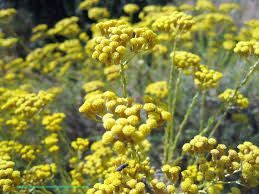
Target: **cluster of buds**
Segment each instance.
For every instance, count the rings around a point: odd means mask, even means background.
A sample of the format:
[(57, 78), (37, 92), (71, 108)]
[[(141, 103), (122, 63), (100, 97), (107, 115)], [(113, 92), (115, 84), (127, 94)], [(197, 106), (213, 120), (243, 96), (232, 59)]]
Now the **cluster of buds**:
[(235, 96), (233, 96), (235, 91), (231, 89), (226, 89), (224, 92), (219, 95), (218, 94), (218, 98), (222, 101), (226, 103), (226, 102), (230, 104), (231, 105), (236, 105), (240, 108), (247, 108), (249, 106), (249, 102), (248, 98), (244, 97), (243, 95), (238, 92), (237, 91)]
[(66, 116), (64, 113), (53, 113), (55, 114), (45, 116), (43, 117), (42, 124), (45, 126), (46, 130), (53, 131), (51, 132), (59, 131), (63, 128), (60, 125), (60, 124)]
[(195, 70), (194, 77), (194, 83), (202, 90), (206, 90), (211, 88), (215, 88), (217, 85), (219, 80), (223, 77), (222, 73), (218, 72), (208, 68), (208, 67), (203, 65), (199, 65), (197, 69)]
[(130, 45), (129, 48), (131, 48), (134, 53), (140, 50), (148, 50), (153, 48), (157, 42), (157, 38), (155, 33), (151, 30), (147, 28), (133, 28), (128, 25), (125, 21), (121, 20), (109, 20), (111, 21), (101, 22), (97, 24), (102, 36), (97, 36), (94, 40), (96, 45), (95, 50), (92, 55), (93, 59), (98, 59), (102, 62), (109, 66), (113, 64), (117, 64), (118, 65), (121, 61), (126, 50), (128, 45)]
[(170, 57), (173, 58), (175, 66), (180, 69), (185, 69), (191, 67), (195, 68), (197, 64), (201, 61), (200, 57), (196, 55), (189, 52), (183, 51), (175, 51), (170, 54)]

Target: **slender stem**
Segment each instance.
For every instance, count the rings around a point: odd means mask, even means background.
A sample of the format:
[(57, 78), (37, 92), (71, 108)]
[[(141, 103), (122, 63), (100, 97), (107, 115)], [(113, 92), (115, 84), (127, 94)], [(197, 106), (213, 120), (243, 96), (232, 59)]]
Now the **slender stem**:
[(216, 115), (213, 116), (209, 118), (207, 126), (204, 130), (203, 128), (203, 131), (200, 132), (199, 135), (204, 135), (208, 132), (212, 125), (224, 109), (225, 108), (225, 104), (222, 104), (220, 108), (218, 110), (216, 114)]
[[(175, 55), (176, 46), (177, 42), (177, 30), (176, 33), (174, 40), (173, 51), (172, 49), (173, 54), (171, 66), (169, 78), (169, 85), (168, 92), (169, 90), (168, 99), (168, 110), (171, 114), (172, 106), (172, 98), (173, 82), (175, 67), (174, 61)], [(172, 123), (173, 121), (173, 117), (171, 117), (171, 120), (167, 122), (167, 125), (165, 129), (164, 149), (164, 153), (163, 162), (165, 164), (167, 161), (168, 153), (169, 135), (169, 131), (171, 128)], [(171, 130), (170, 132), (172, 132)]]
[(174, 95), (172, 107), (171, 114), (172, 120), (170, 121), (171, 123), (170, 128), (171, 126), (170, 131), (169, 146), (170, 148), (170, 144), (171, 145), (173, 141), (174, 129), (174, 121), (173, 119), (175, 114), (175, 110), (176, 106), (177, 98), (179, 91), (182, 75), (182, 71), (180, 70), (177, 78), (176, 83)]
[(169, 162), (172, 159), (173, 155), (179, 140), (180, 136), (182, 133), (183, 129), (185, 126), (189, 118), (191, 111), (196, 103), (198, 97), (200, 93), (198, 90), (193, 98), (191, 103), (187, 110), (186, 114), (185, 115), (184, 119), (180, 125), (179, 129), (176, 135), (175, 139), (173, 143), (173, 145), (169, 153), (168, 160)]
[(123, 89), (123, 95), (125, 99), (127, 96), (127, 87), (126, 89), (127, 85), (127, 81), (125, 75), (124, 68), (124, 64), (122, 63), (120, 63), (120, 71), (121, 81)]
[(62, 131), (58, 131), (58, 133), (61, 139), (66, 145), (68, 149), (68, 150), (73, 156), (77, 155), (75, 153), (71, 148), (68, 142), (66, 137), (68, 137), (62, 133), (66, 133), (64, 131), (60, 132)]
[(214, 127), (209, 135), (209, 138), (211, 138), (214, 134), (221, 123), (225, 117), (227, 113), (229, 108), (227, 108), (220, 119), (218, 121)]
[(203, 129), (204, 123), (204, 108), (206, 97), (206, 90), (203, 90), (202, 93), (201, 107), (200, 118), (200, 131), (199, 129), (200, 133)]

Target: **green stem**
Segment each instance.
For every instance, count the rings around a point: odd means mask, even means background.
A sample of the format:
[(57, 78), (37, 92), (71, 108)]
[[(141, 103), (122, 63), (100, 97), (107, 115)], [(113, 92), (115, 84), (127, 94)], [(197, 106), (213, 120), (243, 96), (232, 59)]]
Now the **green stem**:
[(126, 89), (127, 85), (127, 81), (125, 75), (124, 68), (124, 64), (122, 63), (120, 63), (120, 71), (121, 81), (123, 89), (123, 95), (125, 99), (127, 96), (127, 87)]
[(213, 116), (209, 118), (207, 126), (204, 130), (199, 133), (199, 135), (204, 135), (208, 132), (212, 125), (224, 109), (225, 108), (225, 104), (222, 104), (220, 108), (218, 110), (216, 114), (216, 115)]
[[(169, 81), (169, 85), (168, 92), (169, 90), (168, 97), (168, 110), (171, 114), (172, 106), (172, 98), (173, 82), (175, 67), (174, 60), (175, 56), (175, 52), (177, 43), (177, 30), (176, 33), (174, 40), (173, 51), (172, 49), (173, 54), (171, 66), (170, 73)], [(169, 137), (173, 135), (168, 134), (173, 131), (170, 131), (172, 122), (173, 122), (173, 117), (171, 117), (171, 119), (167, 124), (166, 128), (165, 129), (164, 149), (164, 154), (163, 161), (164, 165), (167, 161), (168, 153), (168, 151)]]
[(182, 133), (183, 129), (185, 126), (189, 118), (191, 111), (196, 103), (198, 97), (200, 93), (198, 90), (193, 98), (191, 103), (187, 110), (186, 114), (185, 115), (184, 119), (180, 125), (179, 129), (177, 133), (172, 147), (169, 153), (168, 161), (170, 161), (172, 158), (174, 154), (174, 152), (178, 143), (180, 136)]
[(67, 135), (62, 135), (64, 134), (60, 131), (58, 131), (58, 133), (61, 139), (66, 145), (68, 149), (68, 150), (73, 156), (77, 155), (75, 153), (71, 148), (68, 142), (66, 137), (65, 136)]
[(174, 128), (174, 121), (173, 119), (175, 114), (175, 110), (176, 106), (177, 98), (179, 91), (182, 75), (182, 71), (180, 70), (177, 78), (176, 83), (174, 95), (172, 107), (171, 114), (172, 119), (169, 121), (171, 122), (170, 127), (171, 127), (170, 130), (169, 147), (170, 147), (171, 143), (173, 142)]
[(205, 90), (203, 91), (202, 92), (202, 96), (201, 105), (200, 120), (200, 131), (199, 129), (200, 133), (203, 129), (204, 123), (204, 108), (206, 97), (205, 99), (206, 95), (206, 90)]

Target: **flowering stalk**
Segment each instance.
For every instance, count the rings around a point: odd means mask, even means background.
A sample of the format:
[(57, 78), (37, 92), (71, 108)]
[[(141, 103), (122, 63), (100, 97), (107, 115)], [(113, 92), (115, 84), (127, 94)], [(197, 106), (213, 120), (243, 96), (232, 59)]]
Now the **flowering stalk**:
[[(180, 70), (177, 78), (176, 83), (174, 95), (173, 104), (172, 103), (171, 117), (174, 118), (175, 111), (177, 98), (179, 91), (182, 75), (182, 71)], [(169, 148), (170, 146), (173, 141), (174, 125), (173, 119), (170, 121), (171, 123), (170, 135), (169, 142)]]
[[(250, 78), (254, 72), (256, 68), (256, 67), (259, 63), (259, 61), (257, 61), (251, 68), (250, 66), (250, 70), (242, 82), (236, 87), (235, 91), (231, 97), (228, 101), (229, 102), (231, 102), (236, 95), (240, 88), (242, 88), (247, 82)], [(212, 130), (209, 136), (210, 137), (212, 137), (221, 123), (223, 119), (226, 115), (229, 109), (230, 109), (230, 105), (228, 105), (224, 113), (223, 114), (223, 115), (216, 124)]]
[(205, 90), (203, 91), (202, 92), (201, 107), (201, 111), (200, 116), (201, 114), (200, 119), (200, 130), (199, 131), (201, 132), (203, 128), (204, 124), (204, 108), (206, 96), (206, 90)]
[[(178, 30), (177, 29), (175, 36), (173, 50), (172, 49), (173, 54), (171, 67), (170, 71), (169, 84), (168, 92), (169, 90), (168, 99), (168, 110), (171, 114), (172, 108), (172, 98), (173, 82), (175, 67), (174, 60), (176, 47), (177, 41), (177, 35)], [(167, 160), (168, 155), (169, 137), (172, 137), (173, 139), (173, 132), (171, 127), (173, 122), (173, 117), (171, 117), (171, 119), (167, 124), (166, 129), (165, 127), (165, 132), (164, 149), (164, 154), (163, 163), (165, 164)]]
[(191, 112), (191, 111), (196, 103), (198, 97), (200, 93), (198, 90), (193, 98), (191, 103), (185, 115), (184, 119), (180, 125), (179, 129), (175, 137), (172, 147), (169, 151), (168, 161), (170, 161), (172, 158), (178, 142), (181, 134), (185, 125), (186, 124), (188, 119)]
[(123, 89), (123, 95), (125, 99), (127, 96), (127, 90), (126, 85), (127, 87), (127, 81), (125, 75), (124, 68), (124, 64), (120, 63), (120, 71), (121, 81)]

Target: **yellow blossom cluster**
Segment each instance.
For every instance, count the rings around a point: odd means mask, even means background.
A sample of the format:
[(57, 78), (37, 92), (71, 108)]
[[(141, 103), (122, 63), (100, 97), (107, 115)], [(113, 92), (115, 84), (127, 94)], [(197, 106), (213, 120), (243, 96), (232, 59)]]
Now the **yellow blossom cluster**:
[(43, 185), (55, 175), (57, 171), (57, 168), (55, 163), (50, 163), (52, 164), (43, 164), (34, 166), (30, 169), (28, 170), (24, 170), (23, 174), (22, 181), (24, 185), (35, 186), (33, 185), (39, 186)]
[(219, 95), (218, 94), (218, 98), (222, 101), (226, 103), (229, 103), (231, 105), (236, 105), (240, 108), (247, 108), (249, 106), (249, 102), (248, 98), (244, 97), (243, 95), (238, 92), (233, 96), (235, 92), (234, 90), (230, 89), (226, 89), (224, 92)]
[(124, 12), (130, 15), (131, 15), (135, 13), (139, 10), (139, 6), (136, 4), (126, 4), (123, 8)]
[(220, 12), (227, 13), (228, 13), (234, 9), (239, 10), (240, 10), (240, 5), (235, 3), (222, 3), (224, 4), (220, 4), (218, 8)]
[(21, 136), (23, 132), (27, 130), (28, 128), (27, 122), (22, 120), (20, 120), (16, 117), (12, 117), (11, 119), (6, 121), (6, 124), (10, 126), (11, 128), (15, 129), (14, 135), (17, 136)]
[(21, 155), (21, 158), (27, 161), (31, 162), (35, 160), (36, 158), (36, 153), (38, 153), (39, 152), (41, 148), (39, 148), (41, 147), (37, 148), (33, 145), (26, 145), (22, 147), (21, 148), (18, 153)]
[(104, 84), (105, 85), (102, 81), (100, 81), (96, 80), (98, 81), (93, 81), (85, 83), (83, 86), (85, 92), (87, 93), (92, 92), (96, 90), (98, 90), (104, 88)]
[(16, 38), (11, 37), (7, 38), (4, 38), (0, 37), (0, 47), (8, 48), (13, 46), (14, 45), (18, 42), (18, 39)]
[(108, 20), (110, 21), (102, 22), (98, 23), (97, 26), (101, 32), (102, 36), (98, 36), (94, 38), (95, 44), (95, 50), (92, 55), (93, 59), (98, 59), (102, 62), (109, 66), (113, 64), (117, 64), (121, 63), (123, 56), (127, 49), (127, 45), (130, 44), (130, 47), (133, 52), (136, 52), (140, 50), (147, 50), (152, 49), (155, 45), (157, 41), (156, 34), (151, 30), (147, 28), (133, 28), (128, 25), (125, 21), (121, 20)]
[[(110, 81), (118, 79), (120, 75), (120, 65), (110, 65), (112, 66), (108, 66), (104, 68), (104, 73), (106, 76), (107, 81)], [(128, 67), (127, 65), (123, 65), (123, 69), (125, 70), (129, 68)]]
[(7, 157), (1, 157), (0, 162), (0, 191), (7, 192), (15, 191), (17, 186), (20, 185), (21, 181), (21, 178), (20, 171), (14, 170), (15, 162), (9, 160), (11, 159)]
[(102, 141), (97, 141), (92, 144), (90, 149), (93, 153), (89, 155), (85, 156), (85, 161), (83, 169), (83, 173), (87, 175), (88, 176), (92, 177), (93, 181), (104, 177), (105, 171), (110, 165), (110, 161), (112, 160), (113, 153), (111, 148), (108, 146), (103, 144)]
[(199, 11), (213, 11), (215, 8), (212, 2), (208, 0), (198, 0), (196, 3), (195, 9)]
[(152, 95), (157, 97), (164, 98), (168, 95), (168, 86), (166, 81), (157, 81), (159, 82), (155, 82), (148, 85), (145, 90), (145, 93), (148, 94)]
[(251, 187), (255, 187), (259, 185), (259, 160), (258, 162), (259, 154), (259, 150), (258, 146), (254, 145), (250, 142), (247, 141), (242, 144), (238, 145), (237, 147), (240, 151), (239, 150), (238, 156), (240, 159), (242, 163), (241, 168), (242, 174), (242, 178), (247, 186)]
[(183, 31), (189, 30), (194, 23), (194, 20), (193, 20), (191, 15), (188, 15), (183, 12), (181, 12), (175, 11), (170, 15), (159, 18), (153, 23), (152, 27), (156, 30), (162, 32), (172, 33), (173, 32), (178, 30)]
[(259, 55), (259, 42), (255, 42), (254, 40), (250, 41), (241, 41), (237, 43), (235, 49), (234, 47), (234, 52), (239, 54), (240, 55), (244, 57), (246, 57), (250, 55), (254, 55), (258, 57)]
[(87, 138), (83, 139), (84, 138), (77, 138), (76, 141), (72, 141), (71, 143), (72, 149), (73, 147), (76, 151), (80, 151), (82, 152), (87, 150), (88, 148), (89, 142)]
[(13, 17), (16, 13), (17, 12), (16, 9), (12, 8), (8, 8), (10, 9), (1, 9), (0, 12), (0, 18), (1, 20), (5, 20)]
[[(254, 145), (250, 142), (245, 142), (237, 146), (240, 151), (238, 152), (233, 149), (227, 149), (226, 145), (222, 144), (217, 144), (216, 140), (212, 138), (208, 138), (200, 136), (196, 136), (188, 143), (184, 144), (183, 149), (184, 152), (188, 152), (190, 154), (199, 156), (199, 168), (195, 165), (194, 167), (195, 171), (189, 174), (194, 178), (192, 179), (201, 182), (206, 181), (211, 182), (217, 180), (220, 182), (224, 181), (234, 174), (240, 171), (242, 172), (241, 176), (237, 177), (239, 182), (251, 187), (255, 187), (259, 184), (258, 179), (258, 160), (257, 162), (258, 154), (258, 147)], [(216, 188), (208, 187), (208, 193), (214, 193)], [(206, 153), (210, 153), (211, 157), (211, 161), (208, 161)], [(165, 167), (166, 169), (170, 169), (169, 167)], [(184, 171), (182, 171), (183, 176)], [(224, 188), (222, 186), (221, 190)]]
[(185, 69), (191, 67), (195, 68), (195, 67), (200, 61), (201, 60), (199, 56), (185, 51), (175, 51), (170, 54), (170, 57), (173, 58), (175, 66), (180, 69)]
[(218, 72), (208, 68), (208, 67), (203, 65), (199, 65), (197, 69), (195, 70), (194, 75), (194, 83), (202, 90), (206, 90), (211, 88), (215, 88), (217, 85), (219, 80), (223, 77), (222, 73)]
[(149, 179), (153, 176), (154, 172), (155, 171), (150, 168), (150, 159), (148, 158), (144, 159), (141, 163), (136, 160), (127, 160), (127, 158), (122, 156), (116, 158), (114, 162), (115, 166), (114, 165), (107, 170), (111, 172), (106, 174), (105, 179), (103, 184), (99, 183), (96, 183), (93, 188), (89, 189), (86, 194), (92, 194), (96, 192), (113, 192), (120, 193), (124, 192), (129, 193), (144, 193), (145, 189), (145, 184), (144, 177), (149, 177)]
[(36, 26), (32, 29), (32, 32), (33, 34), (30, 39), (31, 42), (35, 42), (47, 36), (47, 32), (46, 34), (48, 27), (46, 24), (40, 24)]
[(36, 158), (36, 154), (38, 154), (40, 152), (41, 148), (40, 146), (36, 147), (35, 145), (24, 145), (20, 143), (16, 142), (12, 141), (0, 141), (0, 147), (1, 145), (0, 154), (1, 157), (5, 157), (10, 158), (10, 157), (12, 153), (16, 153), (19, 156), (26, 161), (31, 162), (35, 160)]
[(53, 154), (57, 153), (59, 151), (58, 140), (59, 142), (58, 135), (57, 133), (52, 133), (52, 134), (48, 136), (44, 139), (42, 143), (43, 143), (48, 147), (48, 151)]
[[(162, 56), (166, 54), (168, 51), (167, 47), (161, 44), (156, 44), (158, 45), (155, 45), (153, 49), (154, 53), (152, 53), (156, 56), (162, 55)], [(159, 36), (158, 37), (159, 39)]]
[(79, 9), (82, 10), (86, 10), (93, 6), (98, 4), (99, 2), (99, 0), (86, 0), (82, 1), (79, 5)]
[[(101, 116), (104, 128), (107, 130), (103, 135), (102, 139), (104, 144), (108, 144), (112, 143), (116, 152), (119, 153), (124, 153), (128, 143), (133, 144), (141, 142), (150, 133), (153, 128), (159, 128), (164, 124), (166, 120), (170, 119), (170, 113), (166, 111), (164, 106), (156, 99), (149, 96), (146, 96), (144, 99), (145, 104), (133, 104), (134, 100), (131, 98), (120, 98), (112, 92), (108, 92), (102, 93), (97, 91), (93, 93), (86, 95), (85, 99), (85, 103), (80, 107), (79, 111), (84, 113), (88, 118), (95, 120)], [(147, 115), (147, 119), (144, 124), (138, 125), (141, 121), (140, 113), (141, 109), (145, 111)], [(111, 111), (111, 113), (105, 111), (107, 110)]]
[(88, 16), (90, 19), (99, 20), (104, 18), (108, 18), (110, 15), (109, 11), (105, 8), (95, 7), (91, 8), (88, 11)]
[(7, 90), (3, 92), (3, 97), (5, 100), (2, 106), (1, 105), (1, 110), (6, 110), (11, 111), (16, 115), (21, 117), (22, 118), (29, 118), (31, 117), (46, 106), (47, 105), (54, 100), (55, 95), (51, 93), (41, 90), (38, 94), (25, 92), (21, 90), (15, 90), (13, 91)]
[(48, 35), (50, 36), (57, 35), (61, 35), (65, 37), (73, 37), (79, 34), (81, 30), (77, 23), (79, 19), (78, 17), (72, 16), (73, 17), (63, 19), (56, 23), (54, 27), (49, 29), (47, 32)]
[(60, 124), (66, 116), (64, 113), (55, 113), (51, 115), (47, 115), (43, 117), (42, 123), (45, 127), (47, 131), (48, 130), (54, 132), (60, 131), (63, 128), (60, 125)]

